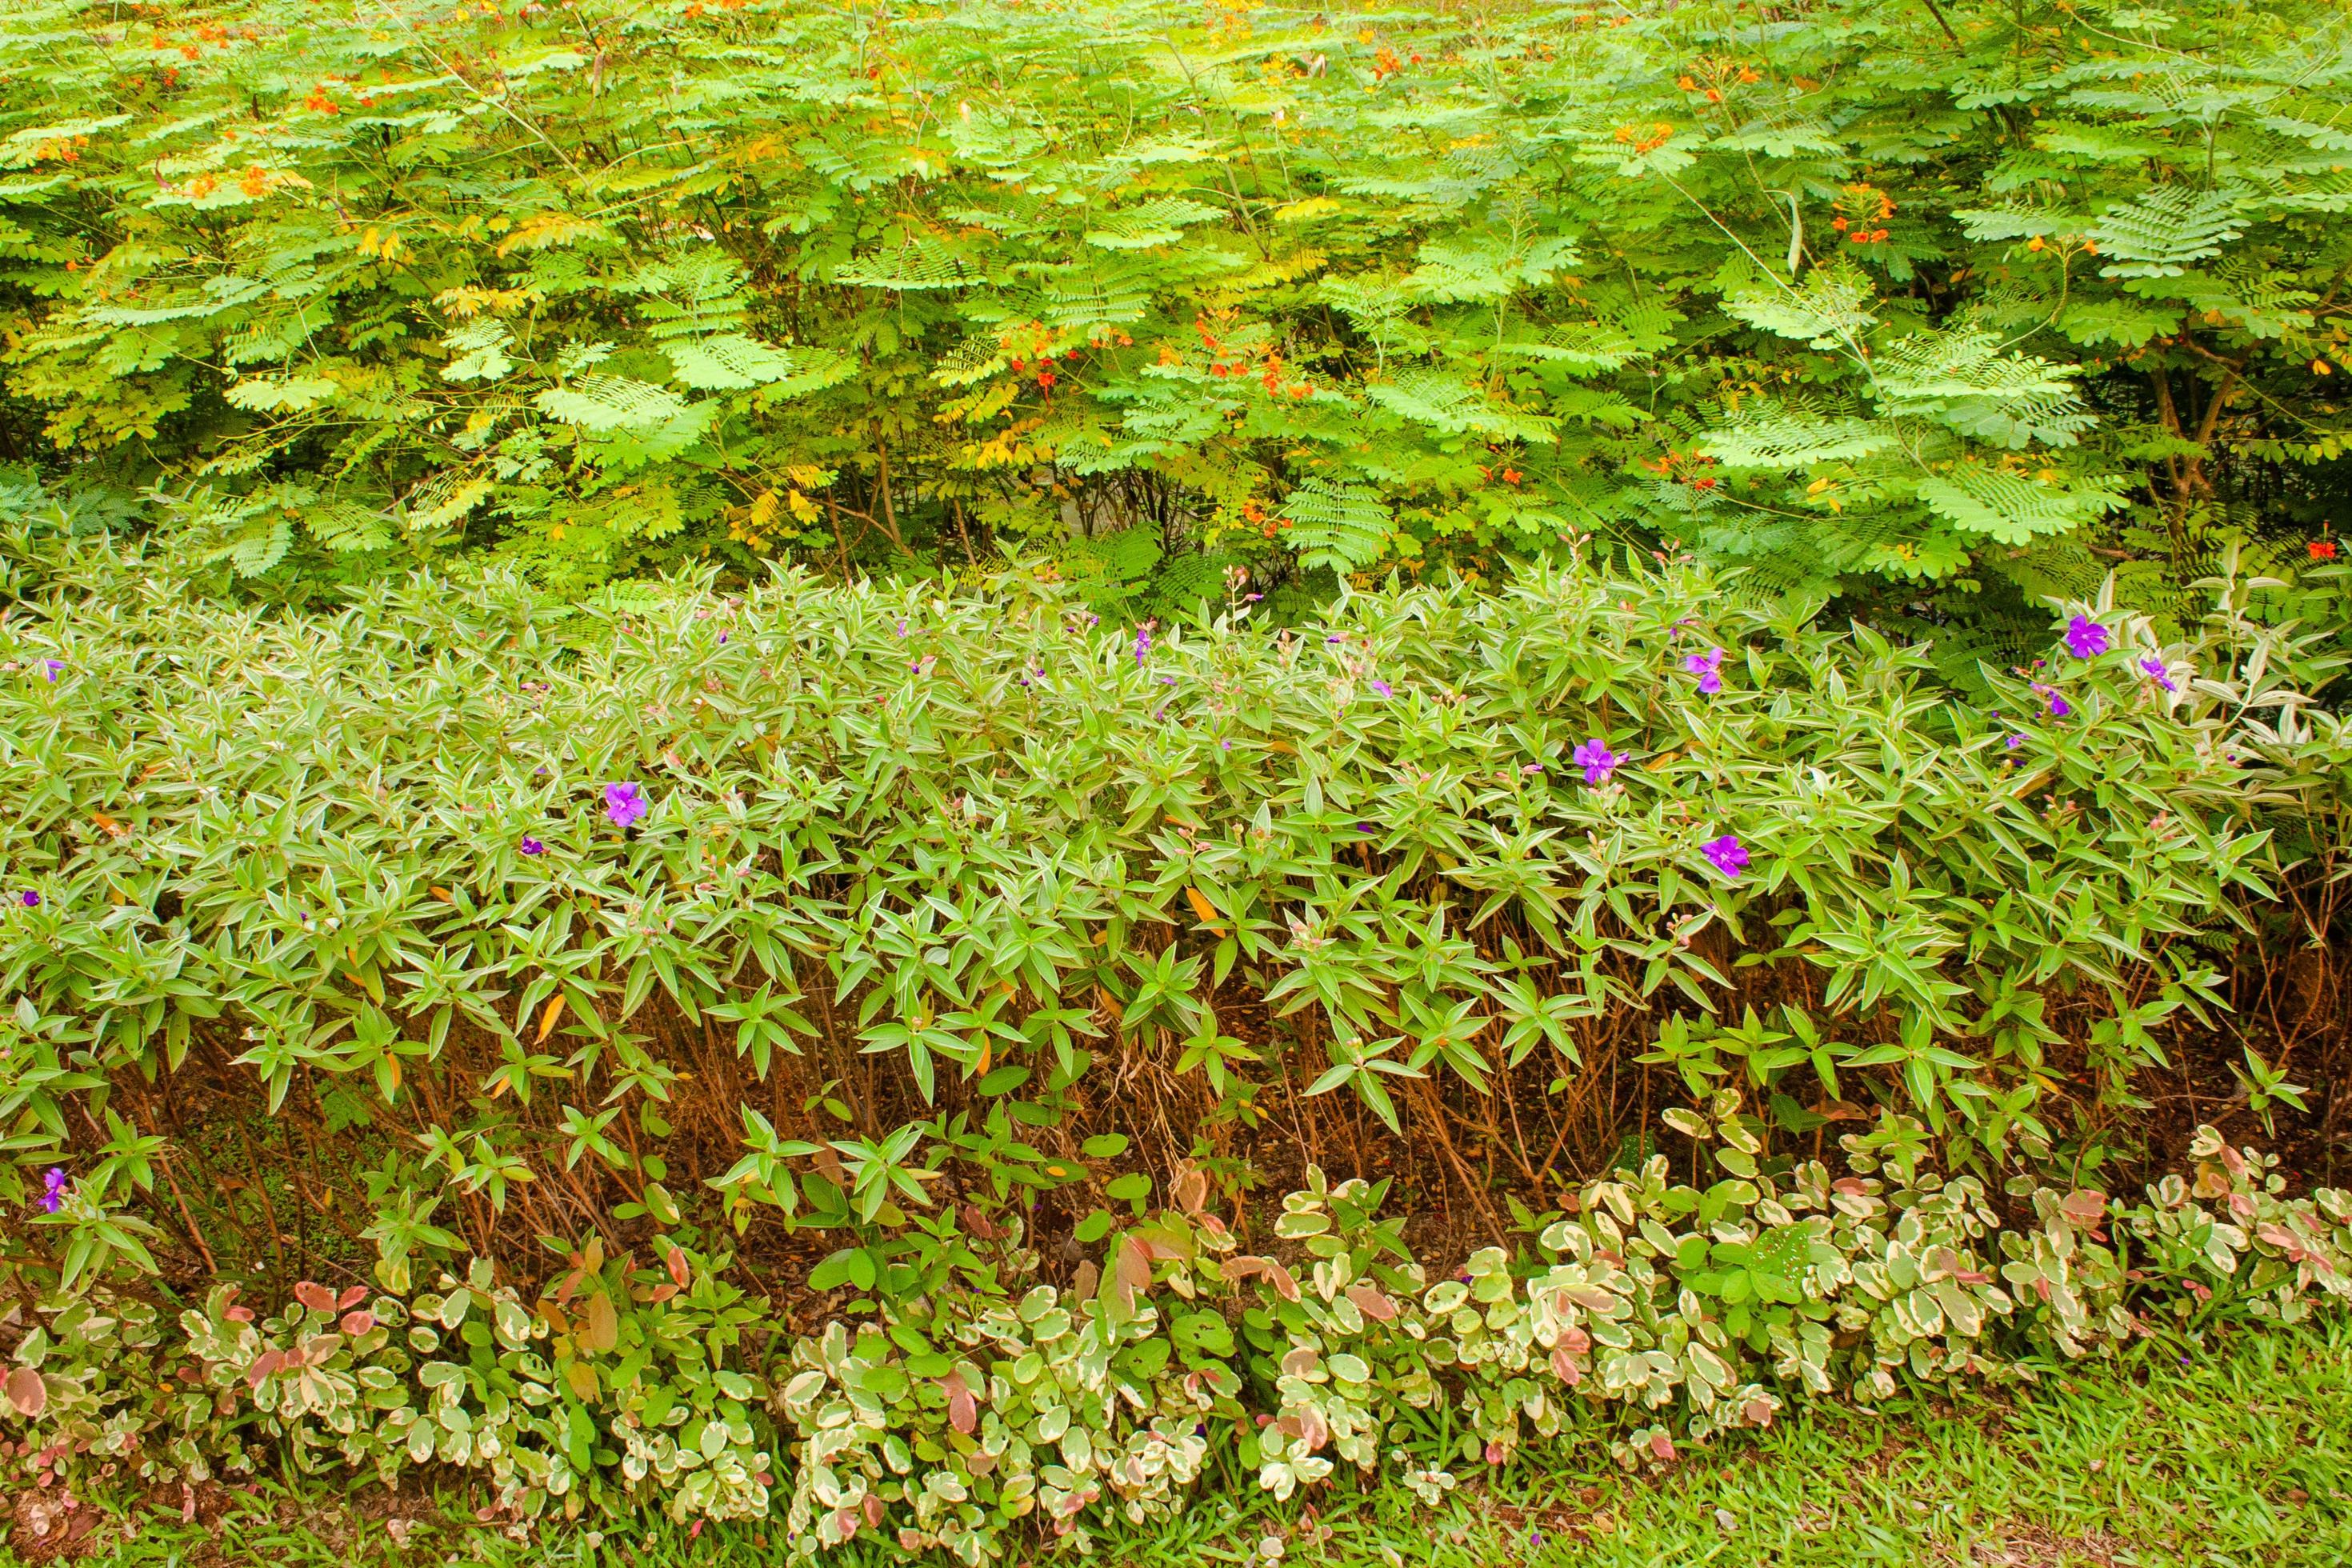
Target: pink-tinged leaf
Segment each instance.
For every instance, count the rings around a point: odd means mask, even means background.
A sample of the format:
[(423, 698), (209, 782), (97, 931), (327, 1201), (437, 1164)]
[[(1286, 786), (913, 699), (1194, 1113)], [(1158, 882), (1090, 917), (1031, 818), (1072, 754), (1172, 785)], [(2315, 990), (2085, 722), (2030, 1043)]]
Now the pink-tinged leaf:
[(1306, 1377), (1320, 1366), (1320, 1352), (1310, 1347), (1295, 1347), (1283, 1357), (1281, 1363), (1282, 1371), (1288, 1375)]
[(951, 1426), (958, 1433), (969, 1436), (977, 1428), (977, 1403), (961, 1372), (950, 1372), (943, 1382)]
[(1676, 1457), (1676, 1451), (1671, 1438), (1664, 1432), (1653, 1433), (1649, 1440), (1649, 1447), (1654, 1458), (1663, 1462), (1672, 1462)]
[(1564, 1343), (1556, 1347), (1551, 1353), (1550, 1365), (1556, 1376), (1571, 1387), (1579, 1385), (1584, 1374), (1583, 1369), (1575, 1360), (1568, 1346)]
[(1208, 1185), (1205, 1173), (1195, 1168), (1187, 1170), (1177, 1178), (1172, 1193), (1179, 1209), (1188, 1215), (1198, 1215), (1205, 1203)]
[(2062, 1214), (2077, 1225), (2087, 1226), (2095, 1224), (2105, 1215), (2107, 1199), (2104, 1193), (2094, 1188), (2069, 1193), (2061, 1202)]
[(365, 1310), (356, 1310), (346, 1313), (340, 1321), (339, 1326), (344, 1333), (355, 1338), (369, 1331), (375, 1324), (375, 1320), (372, 1312)]
[(868, 1492), (862, 1502), (866, 1520), (871, 1526), (878, 1528), (883, 1524), (885, 1517), (885, 1505), (877, 1494)]
[(363, 1285), (353, 1285), (342, 1291), (337, 1300), (336, 1308), (337, 1311), (347, 1311), (355, 1307), (365, 1299), (369, 1289)]
[(1328, 1426), (1319, 1412), (1310, 1408), (1300, 1414), (1298, 1436), (1309, 1454), (1318, 1451), (1328, 1440), (1330, 1436)]
[(255, 1321), (255, 1313), (251, 1309), (241, 1305), (233, 1305), (226, 1308), (224, 1314), (228, 1320), (243, 1323), (249, 1323)]
[(5, 1394), (10, 1405), (22, 1416), (27, 1419), (37, 1418), (46, 1408), (47, 1394), (45, 1383), (37, 1372), (31, 1368), (20, 1367), (10, 1372), (5, 1382)]
[(682, 1248), (672, 1247), (668, 1252), (666, 1260), (667, 1269), (677, 1290), (684, 1291), (688, 1286), (690, 1278), (688, 1261)]
[(1563, 1332), (1559, 1341), (1559, 1345), (1576, 1354), (1583, 1354), (1591, 1349), (1591, 1337), (1580, 1327), (1570, 1327)]
[(1502, 1445), (1496, 1441), (1488, 1441), (1485, 1447), (1483, 1456), (1485, 1461), (1489, 1467), (1498, 1466), (1504, 1462), (1506, 1452)]
[(1748, 1422), (1760, 1427), (1769, 1427), (1774, 1417), (1774, 1407), (1770, 1402), (1761, 1398), (1750, 1400), (1745, 1406), (1744, 1412)]
[(845, 1541), (855, 1536), (863, 1526), (863, 1521), (856, 1509), (845, 1508), (836, 1510), (833, 1517), (835, 1527)]
[(320, 1284), (306, 1280), (299, 1283), (294, 1287), (295, 1299), (305, 1308), (322, 1314), (331, 1314), (338, 1310), (334, 1294)]
[(1300, 1299), (1299, 1288), (1287, 1270), (1270, 1258), (1244, 1256), (1228, 1259), (1220, 1268), (1226, 1280), (1237, 1282), (1261, 1277), (1272, 1283), (1276, 1291), (1287, 1300), (1297, 1303)]
[(286, 1360), (286, 1353), (274, 1349), (262, 1352), (248, 1368), (245, 1377), (249, 1388), (256, 1388), (261, 1381), (279, 1371)]
[(1151, 1272), (1150, 1253), (1138, 1238), (1129, 1237), (1123, 1241), (1118, 1254), (1116, 1267), (1118, 1282), (1131, 1290), (1140, 1290), (1150, 1287)]
[(1384, 1322), (1394, 1321), (1398, 1315), (1396, 1304), (1377, 1289), (1370, 1284), (1360, 1283), (1349, 1288), (1345, 1294), (1365, 1317), (1376, 1321)]

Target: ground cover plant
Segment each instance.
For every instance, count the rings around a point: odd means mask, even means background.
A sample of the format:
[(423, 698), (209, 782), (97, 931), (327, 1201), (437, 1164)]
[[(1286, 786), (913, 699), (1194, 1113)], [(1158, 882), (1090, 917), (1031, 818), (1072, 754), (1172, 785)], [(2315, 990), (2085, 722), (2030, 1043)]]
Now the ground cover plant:
[[(2217, 1335), (2192, 1352), (2152, 1342), (2121, 1360), (1991, 1395), (1962, 1388), (1868, 1413), (1801, 1405), (1780, 1424), (1654, 1478), (1629, 1478), (1599, 1455), (1539, 1451), (1429, 1508), (1401, 1489), (1324, 1493), (1311, 1514), (1228, 1481), (1172, 1520), (1107, 1527), (1099, 1560), (1155, 1567), (1255, 1560), (1349, 1568), (1479, 1568), (1504, 1562), (1610, 1568), (1690, 1562), (1845, 1568), (1943, 1561), (2088, 1568), (2120, 1563), (2205, 1568), (2328, 1568), (2352, 1554), (2347, 1352), (2340, 1327)], [(266, 1481), (212, 1501), (194, 1521), (169, 1514), (123, 1521), (93, 1507), (0, 1563), (34, 1568), (73, 1530), (93, 1561), (134, 1568), (404, 1568), (457, 1559), (485, 1568), (711, 1568), (793, 1562), (790, 1539), (764, 1524), (719, 1522), (606, 1532), (591, 1526), (516, 1541), (507, 1528), (478, 1524), (461, 1497), (407, 1496), (361, 1511), (338, 1494)], [(850, 1546), (842, 1562), (882, 1561), (886, 1552)]]
[[(682, 582), (564, 604), (510, 576), (378, 584), (331, 614), (224, 606), (152, 558), (110, 547), (24, 552), (6, 619), (5, 1104), (11, 1149), (15, 1458), (54, 1485), (194, 1485), (270, 1463), (380, 1478), (454, 1466), (517, 1515), (644, 1505), (714, 1518), (774, 1516), (810, 1551), (877, 1531), (970, 1560), (1174, 1508), (1221, 1446), (1278, 1498), (1360, 1468), (1430, 1496), (1566, 1429), (1640, 1467), (1812, 1397), (1890, 1398), (1904, 1380), (2013, 1376), (2211, 1310), (2293, 1320), (2347, 1285), (2342, 1195), (2301, 1196), (2211, 1131), (2165, 1143), (2148, 1099), (2174, 1092), (2250, 1126), (2334, 1105), (2335, 978), (2283, 988), (2270, 946), (2326, 937), (2345, 735), (2310, 691), (2338, 658), (2291, 616), (2293, 591), (2225, 579), (2192, 639), (2101, 598), (2061, 612), (2039, 667), (1981, 672), (1992, 706), (1944, 686), (1924, 655), (1679, 564), (1564, 560), (1490, 593), (1465, 584), (1350, 595), (1311, 627), (1257, 632), (1246, 597), (1189, 622), (1109, 627), (1049, 573), (1013, 573), (980, 596), (786, 575), (737, 595)], [(2110, 1203), (2105, 1173), (2129, 1162), (2154, 1181), (2144, 1204)]]
[(1685, 544), (1938, 631), (1948, 675), (2036, 640), (2045, 595), (2087, 598), (2109, 570), (2150, 614), (2198, 613), (2189, 584), (2234, 541), (2261, 570), (2331, 556), (2345, 492), (2348, 26), (2340, 7), (2300, 4), (1542, 5), (1437, 11), (1202, 6), (826, 8), (794, 0), (446, 6), (258, 0), (122, 6), (38, 0), (0, 37), (7, 443), (114, 496), (161, 484), (143, 517), (179, 556), (281, 595), (484, 548), (560, 586), (705, 559), (747, 574), (779, 556), (847, 574), (1045, 547), (1108, 609), (1190, 605), (1238, 569), (1276, 593), (1382, 569), (1497, 574), (1576, 534)]

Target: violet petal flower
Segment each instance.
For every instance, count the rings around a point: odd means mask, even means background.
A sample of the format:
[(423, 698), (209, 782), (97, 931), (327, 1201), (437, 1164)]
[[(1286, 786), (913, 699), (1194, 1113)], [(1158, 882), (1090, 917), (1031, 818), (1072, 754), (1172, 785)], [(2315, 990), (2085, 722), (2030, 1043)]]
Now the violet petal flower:
[(641, 819), (649, 808), (649, 804), (638, 785), (633, 783), (618, 783), (606, 785), (604, 791), (606, 814), (614, 826), (625, 828)]
[(1370, 688), (1382, 699), (1392, 697), (1393, 689), (1389, 682), (1376, 678), (1369, 682)]
[(1686, 656), (1683, 662), (1686, 672), (1698, 676), (1697, 689), (1702, 694), (1712, 695), (1721, 691), (1722, 685), (1718, 671), (1726, 651), (1721, 647), (1715, 647), (1704, 653)]
[(2012, 751), (2021, 748), (2026, 743), (2028, 737), (2022, 733), (2011, 733), (2006, 737), (2006, 748)]
[(2105, 652), (2111, 645), (2109, 629), (2083, 615), (2076, 615), (2070, 622), (2064, 633), (2064, 641), (2070, 652), (2076, 658), (2087, 659)]
[(1735, 879), (1750, 865), (1750, 855), (1734, 835), (1727, 833), (1701, 846), (1701, 853), (1727, 880)]
[(545, 853), (545, 845), (534, 837), (525, 836), (520, 840), (519, 847), (520, 853), (525, 856), (539, 856)]
[(1597, 786), (1606, 783), (1614, 768), (1623, 761), (1622, 756), (1611, 751), (1601, 739), (1595, 737), (1583, 742), (1571, 752), (1571, 761), (1583, 769), (1587, 784)]
[(65, 666), (63, 661), (52, 658), (42, 661), (46, 679), (50, 683), (55, 683)]
[(2146, 658), (2139, 662), (2143, 672), (2150, 677), (2158, 687), (2168, 694), (2178, 693), (2178, 687), (2169, 675), (2167, 667), (2162, 659), (2156, 658)]
[(44, 1192), (38, 1202), (44, 1213), (55, 1215), (63, 1205), (69, 1180), (61, 1168), (52, 1167), (46, 1172), (44, 1177)]
[(2051, 717), (2060, 719), (2070, 717), (2073, 712), (2072, 708), (2063, 696), (2053, 690), (2047, 693), (2048, 704), (2048, 712)]
[(37, 890), (27, 889), (19, 895), (19, 900), (23, 907), (29, 909), (39, 907), (42, 902), (42, 895)]

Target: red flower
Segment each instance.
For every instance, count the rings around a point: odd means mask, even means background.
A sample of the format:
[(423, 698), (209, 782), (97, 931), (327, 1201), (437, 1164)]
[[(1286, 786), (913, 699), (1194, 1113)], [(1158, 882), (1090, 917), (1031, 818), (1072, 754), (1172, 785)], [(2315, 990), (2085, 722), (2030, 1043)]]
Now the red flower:
[(1037, 384), (1042, 388), (1049, 390), (1055, 384), (1056, 378), (1054, 373), (1049, 370), (1039, 371), (1036, 378)]
[(2336, 542), (2330, 539), (2320, 539), (2308, 542), (2307, 547), (2309, 558), (2314, 561), (2325, 561), (2337, 559), (2338, 552)]

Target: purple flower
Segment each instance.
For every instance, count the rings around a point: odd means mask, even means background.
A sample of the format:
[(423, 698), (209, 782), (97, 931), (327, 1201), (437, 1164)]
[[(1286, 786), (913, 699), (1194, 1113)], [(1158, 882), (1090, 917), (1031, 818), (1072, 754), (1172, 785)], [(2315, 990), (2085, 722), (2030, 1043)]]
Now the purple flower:
[(643, 817), (649, 808), (649, 804), (639, 786), (634, 783), (618, 783), (606, 785), (604, 793), (607, 816), (616, 826), (626, 828)]
[(1178, 678), (1172, 675), (1163, 675), (1158, 678), (1160, 684), (1172, 687), (1179, 684)]
[(2070, 652), (2076, 658), (2088, 659), (2106, 651), (2110, 646), (2110, 633), (2106, 627), (2081, 615), (2076, 615), (2070, 622), (2064, 633), (2064, 641)]
[(1393, 690), (1391, 685), (1384, 680), (1375, 678), (1369, 682), (1370, 689), (1383, 699), (1392, 697)]
[(1360, 834), (1370, 835), (1377, 833), (1378, 829), (1376, 823), (1366, 820), (1360, 820), (1355, 825), (1356, 829)]
[(42, 896), (38, 891), (27, 889), (19, 895), (19, 902), (27, 909), (38, 908), (42, 901)]
[(1725, 650), (1717, 646), (1704, 653), (1686, 656), (1683, 661), (1685, 671), (1698, 676), (1697, 689), (1703, 694), (1712, 695), (1720, 691), (1722, 685), (1718, 672)]
[(908, 635), (907, 619), (901, 618), (896, 622), (896, 635), (902, 639)]
[(534, 837), (525, 836), (520, 840), (519, 847), (520, 853), (525, 856), (539, 856), (545, 853), (545, 845)]
[(1584, 769), (1584, 778), (1588, 784), (1597, 786), (1606, 783), (1612, 770), (1623, 761), (1622, 756), (1611, 751), (1602, 740), (1593, 737), (1580, 744), (1571, 754), (1571, 760)]
[(45, 1172), (43, 1194), (38, 1201), (44, 1213), (55, 1215), (63, 1205), (68, 1184), (68, 1177), (60, 1168), (53, 1167)]
[(2051, 717), (2061, 719), (2070, 717), (2074, 710), (2064, 698), (2052, 687), (2035, 682), (2032, 689), (2046, 699), (2047, 711)]
[(2012, 733), (2006, 737), (2006, 748), (2012, 751), (2021, 748), (2026, 743), (2028, 737), (2021, 733)]
[(1148, 621), (1139, 628), (1132, 654), (1139, 666), (1142, 665), (1150, 655), (1152, 646), (1152, 630), (1157, 622)]
[(2177, 685), (2170, 677), (2163, 660), (2157, 658), (2147, 658), (2140, 660), (2140, 668), (2144, 673), (2149, 676), (2161, 689), (2169, 694), (2177, 693)]
[(722, 629), (718, 635), (717, 640), (719, 644), (725, 645), (728, 641), (728, 633)]
[(1733, 835), (1727, 833), (1701, 846), (1701, 854), (1727, 879), (1735, 879), (1750, 865), (1750, 854)]
[(42, 661), (46, 679), (49, 683), (55, 683), (58, 675), (65, 667), (64, 662), (58, 659), (50, 658)]

